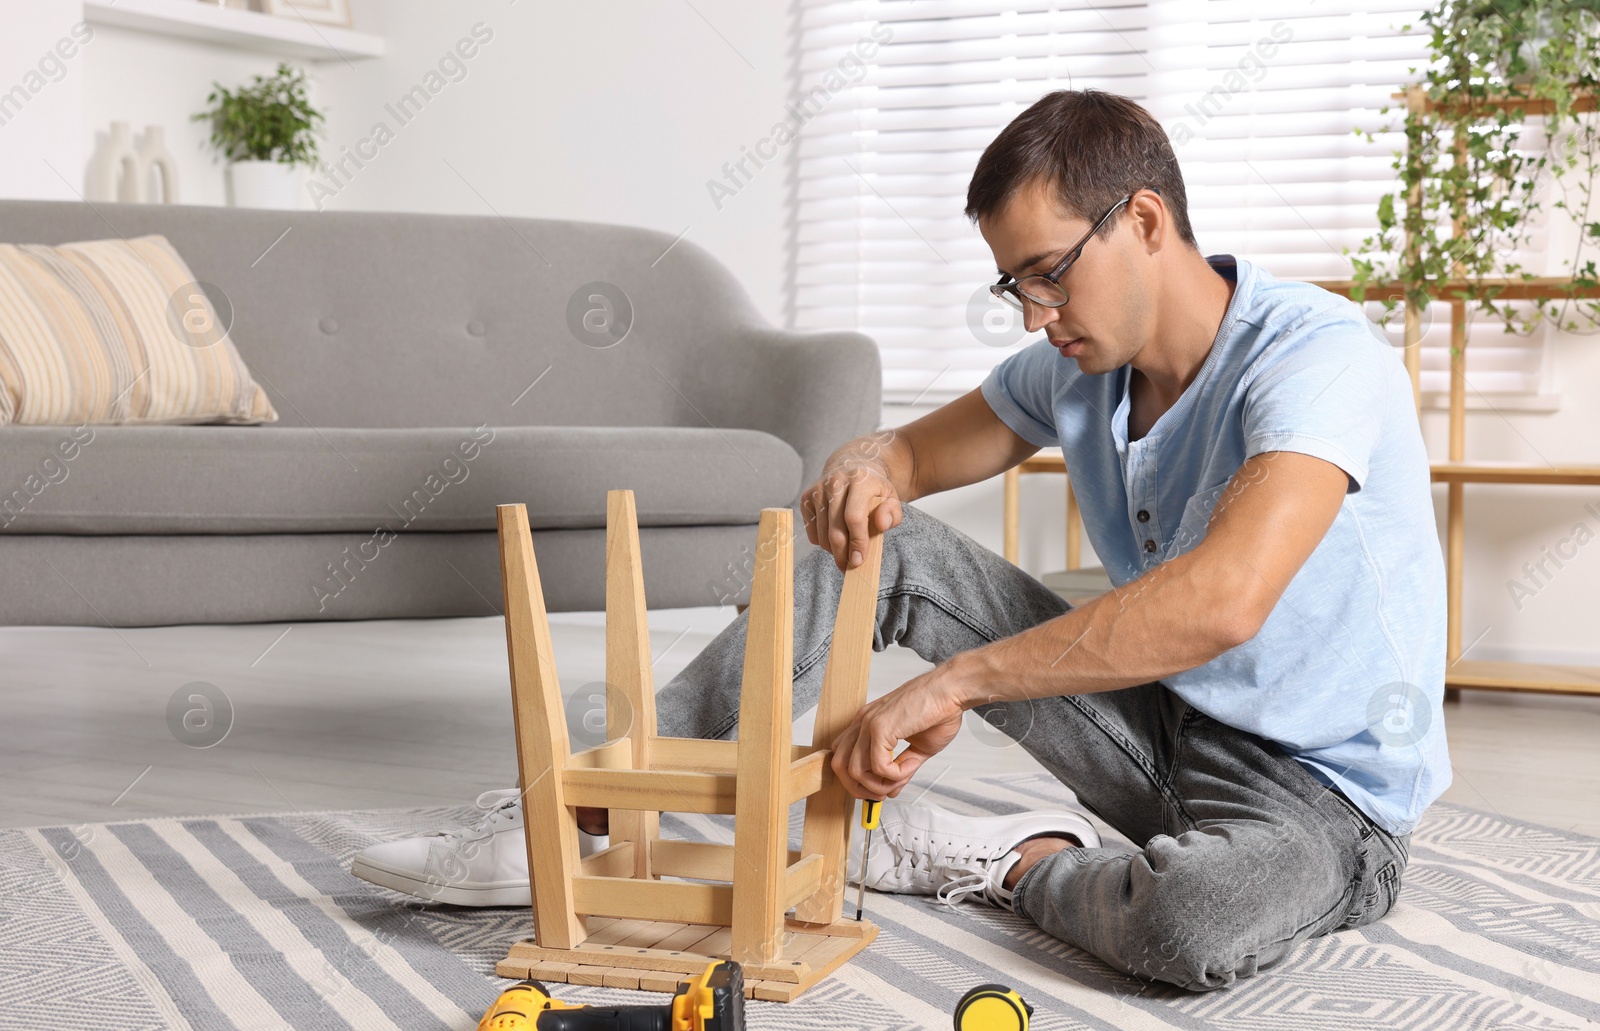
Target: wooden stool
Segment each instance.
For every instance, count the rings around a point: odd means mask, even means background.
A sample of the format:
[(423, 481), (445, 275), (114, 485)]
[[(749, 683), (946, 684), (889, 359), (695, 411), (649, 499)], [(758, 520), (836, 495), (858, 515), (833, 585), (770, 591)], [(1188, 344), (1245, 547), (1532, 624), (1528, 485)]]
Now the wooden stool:
[[(536, 939), (518, 941), (496, 968), (498, 975), (671, 992), (685, 976), (699, 973), (714, 959), (734, 959), (743, 966), (747, 996), (789, 1002), (869, 944), (878, 933), (875, 924), (841, 918), (854, 801), (831, 771), (829, 746), (865, 701), (881, 563), (882, 534), (871, 535), (864, 563), (846, 572), (811, 746), (792, 745), (793, 564), (792, 510), (772, 507), (761, 512), (747, 633), (737, 742), (658, 737), (634, 497), (627, 489), (608, 493), (606, 576), (606, 665), (608, 742), (572, 754), (525, 506), (497, 507), (511, 685)], [(659, 812), (734, 814), (733, 845), (659, 838)], [(610, 848), (579, 859), (575, 807), (610, 810)], [(788, 806), (806, 798), (802, 850), (787, 849)]]

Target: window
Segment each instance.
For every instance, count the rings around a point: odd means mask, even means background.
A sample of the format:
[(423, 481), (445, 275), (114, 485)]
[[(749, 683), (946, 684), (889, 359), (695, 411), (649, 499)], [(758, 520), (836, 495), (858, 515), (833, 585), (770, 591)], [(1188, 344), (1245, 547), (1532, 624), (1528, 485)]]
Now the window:
[[(1292, 5), (1251, 0), (1152, 0), (1114, 4), (940, 0), (801, 0), (797, 113), (802, 115), (788, 298), (792, 323), (799, 328), (856, 328), (875, 338), (882, 352), (886, 402), (941, 402), (973, 389), (995, 363), (1030, 341), (1017, 314), (987, 295), (995, 263), (982, 239), (962, 215), (968, 178), (982, 150), (1006, 123), (1050, 89), (1095, 87), (1133, 97), (1152, 112), (1172, 138), (1188, 187), (1191, 220), (1203, 253), (1238, 253), (1282, 278), (1341, 279), (1351, 274), (1347, 257), (1376, 226), (1376, 201), (1393, 185), (1392, 151), (1404, 144), (1398, 131), (1368, 143), (1353, 132), (1399, 124), (1400, 112), (1378, 113), (1426, 56), (1426, 37), (1414, 24), (1421, 8), (1411, 0), (1338, 0)], [(1512, 338), (1485, 322), (1474, 327), (1468, 352), (1473, 392), (1503, 399), (1536, 395), (1543, 361), (1542, 336)], [(1446, 391), (1449, 333), (1444, 317), (1424, 338), (1424, 393)], [(1543, 268), (1542, 254), (1521, 256), (1527, 268)], [(1403, 321), (1395, 312), (1391, 336), (1398, 344)]]

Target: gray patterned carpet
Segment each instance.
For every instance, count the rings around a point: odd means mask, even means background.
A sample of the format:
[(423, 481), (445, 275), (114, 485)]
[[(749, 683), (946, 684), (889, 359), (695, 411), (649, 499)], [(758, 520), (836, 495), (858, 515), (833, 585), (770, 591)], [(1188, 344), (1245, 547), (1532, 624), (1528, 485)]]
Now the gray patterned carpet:
[[(471, 808), (177, 819), (0, 832), (0, 1028), (136, 1031), (140, 1029), (471, 1029), (504, 984), (491, 970), (510, 942), (530, 932), (528, 912), (417, 905), (348, 876), (348, 859), (366, 844), (470, 821)], [(1010, 983), (1035, 1005), (1037, 1029), (1386, 1029), (1593, 1028), (1600, 1019), (1600, 841), (1439, 804), (1415, 834), (1401, 902), (1384, 922), (1307, 943), (1281, 967), (1222, 991), (1195, 995), (1126, 978), (1014, 916), (971, 904), (953, 910), (924, 898), (872, 895), (867, 908), (884, 931), (867, 952), (794, 1004), (751, 1003), (748, 1026), (758, 1029), (948, 1029), (952, 1005), (966, 988), (983, 980)], [(1043, 775), (934, 787), (929, 798), (955, 810), (1021, 811), (1066, 803), (1066, 790)], [(578, 1002), (660, 1002), (664, 995), (560, 986), (559, 996)], [(711, 819), (673, 817), (665, 827), (685, 836), (716, 837), (722, 828)]]

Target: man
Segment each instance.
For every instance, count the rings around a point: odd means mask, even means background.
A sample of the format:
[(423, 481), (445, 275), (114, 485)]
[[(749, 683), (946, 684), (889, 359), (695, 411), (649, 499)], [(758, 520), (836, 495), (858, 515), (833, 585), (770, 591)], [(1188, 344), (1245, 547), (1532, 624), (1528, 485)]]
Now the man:
[[(833, 768), (858, 798), (896, 798), (923, 764), (952, 740), (969, 708), (1007, 731), (1096, 815), (1142, 847), (1134, 853), (1102, 848), (1091, 825), (1067, 812), (960, 819), (928, 806), (884, 805), (884, 850), (869, 857), (868, 886), (984, 901), (1011, 909), (1123, 971), (1204, 991), (1276, 964), (1304, 939), (1378, 920), (1394, 903), (1417, 819), (1451, 780), (1443, 727), (1444, 585), (1424, 447), (1400, 360), (1352, 303), (1309, 285), (1277, 280), (1249, 261), (1200, 254), (1189, 223), (1184, 182), (1163, 129), (1133, 101), (1091, 90), (1050, 93), (1009, 125), (980, 158), (966, 204), (999, 266), (995, 292), (1019, 307), (1039, 340), (997, 365), (979, 389), (904, 427), (842, 446), (801, 499), (809, 539), (822, 547), (796, 559), (795, 712), (816, 704), (842, 570), (859, 563), (870, 532), (885, 533), (876, 640), (909, 646), (936, 666), (862, 709), (834, 746)], [(908, 503), (1002, 473), (1046, 445), (1062, 446), (1091, 542), (1115, 589), (1074, 609), (1020, 570)], [(360, 875), (407, 890), (464, 839), (505, 845), (476, 851), (469, 883), (528, 894), (514, 790), (473, 833), (376, 847), (356, 863)], [(745, 619), (738, 619), (658, 695), (660, 733), (721, 739), (734, 731)], [(603, 833), (604, 812), (579, 811), (584, 830)]]

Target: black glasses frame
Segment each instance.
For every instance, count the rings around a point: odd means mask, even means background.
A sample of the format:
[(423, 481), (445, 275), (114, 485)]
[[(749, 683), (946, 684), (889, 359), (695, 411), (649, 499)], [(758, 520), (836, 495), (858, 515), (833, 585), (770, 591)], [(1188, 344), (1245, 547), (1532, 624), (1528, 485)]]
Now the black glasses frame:
[[(1069, 250), (1060, 263), (1048, 274), (1033, 274), (1014, 281), (1010, 274), (1002, 274), (1000, 280), (989, 287), (991, 294), (1018, 310), (1024, 310), (1023, 298), (1044, 307), (1058, 308), (1067, 304), (1070, 297), (1059, 281), (1080, 256), (1087, 243), (1096, 236), (1117, 211), (1130, 202), (1139, 191), (1136, 190), (1120, 200), (1107, 211), (1080, 241)], [(1022, 292), (1022, 285), (1033, 280), (1045, 280), (1063, 293), (1063, 299), (1058, 302), (1041, 300)], [(1152, 187), (1152, 192), (1160, 193)]]

